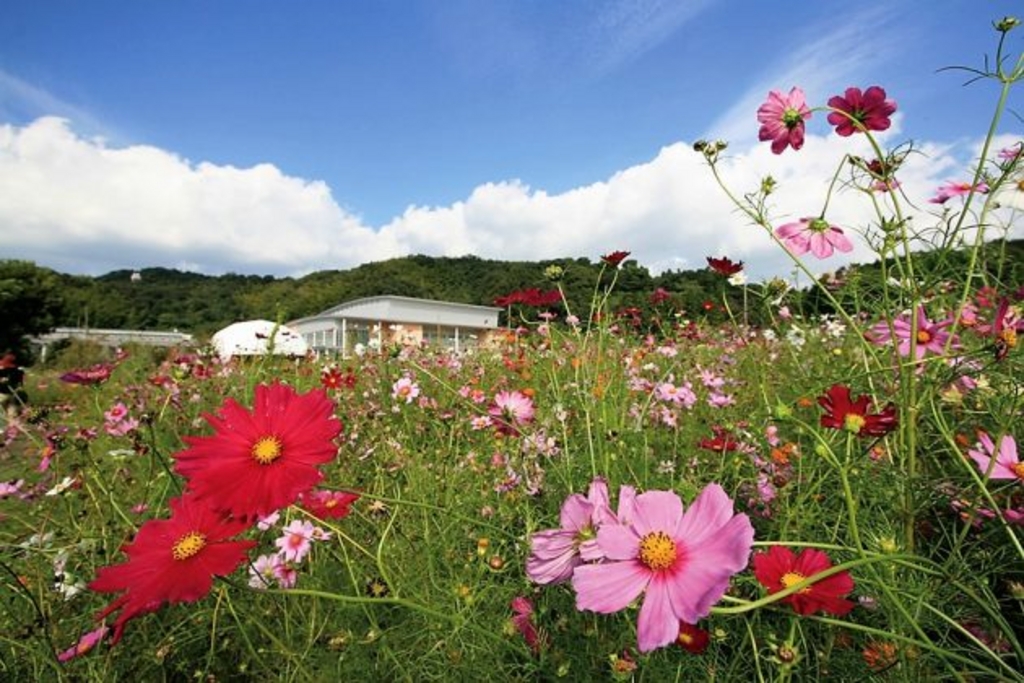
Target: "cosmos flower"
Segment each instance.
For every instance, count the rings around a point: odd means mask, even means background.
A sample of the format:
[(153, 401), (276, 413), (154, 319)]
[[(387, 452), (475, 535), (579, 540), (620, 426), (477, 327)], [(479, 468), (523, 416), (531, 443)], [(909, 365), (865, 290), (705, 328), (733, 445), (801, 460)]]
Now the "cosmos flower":
[(877, 344), (889, 343), (894, 337), (897, 342), (897, 351), (900, 356), (906, 357), (910, 355), (912, 340), (916, 340), (915, 349), (915, 358), (920, 361), (929, 352), (939, 355), (943, 354), (948, 343), (951, 349), (957, 349), (960, 345), (955, 335), (950, 341), (951, 334), (945, 330), (955, 321), (952, 317), (935, 323), (929, 320), (922, 305), (917, 310), (917, 325), (916, 334), (914, 333), (913, 320), (909, 312), (901, 314), (893, 320), (891, 330), (887, 321), (883, 320), (871, 327), (865, 334), (867, 340)]
[(105, 625), (101, 625), (100, 627), (88, 633), (84, 634), (74, 646), (58, 654), (57, 658), (61, 663), (66, 662), (88, 653), (106, 636), (110, 629)]
[(602, 478), (592, 480), (586, 497), (579, 494), (572, 494), (565, 499), (560, 512), (560, 528), (536, 532), (530, 538), (531, 552), (526, 564), (526, 575), (535, 583), (543, 585), (563, 582), (571, 577), (574, 569), (583, 562), (596, 560), (602, 556), (596, 538), (598, 529), (604, 522), (615, 521), (615, 517), (610, 508), (607, 484)]
[(101, 384), (109, 379), (115, 366), (106, 363), (102, 363), (93, 366), (87, 369), (74, 370), (61, 375), (59, 379), (66, 383), (84, 385), (96, 385)]
[(511, 621), (516, 630), (522, 635), (527, 644), (535, 654), (539, 652), (544, 641), (543, 634), (538, 631), (533, 621), (534, 608), (531, 602), (523, 596), (516, 596), (511, 602), (511, 607), (514, 613)]
[(828, 258), (837, 250), (844, 252), (849, 252), (853, 250), (853, 245), (845, 235), (842, 229), (829, 223), (823, 218), (805, 217), (798, 221), (785, 224), (775, 230), (775, 234), (779, 239), (784, 241), (789, 251), (795, 256), (801, 256), (809, 251), (819, 259)]
[[(772, 594), (777, 593), (798, 583), (831, 568), (832, 564), (825, 552), (812, 548), (805, 548), (797, 554), (784, 546), (771, 546), (768, 551), (754, 554), (752, 562), (755, 578)], [(791, 605), (797, 614), (810, 615), (820, 610), (841, 617), (851, 611), (855, 603), (844, 598), (854, 589), (854, 582), (848, 571), (843, 571), (819, 580), (784, 598), (779, 602)]]
[(639, 651), (646, 652), (678, 640), (680, 622), (693, 624), (706, 616), (728, 588), (731, 576), (747, 566), (755, 532), (748, 517), (733, 512), (733, 502), (719, 485), (711, 484), (704, 488), (686, 511), (677, 494), (671, 491), (649, 491), (635, 496), (626, 515), (621, 509), (618, 522), (603, 524), (598, 531), (598, 544), (606, 559), (599, 563), (579, 565), (574, 571), (572, 581), (577, 594), (577, 608), (607, 614), (622, 610), (643, 594), (637, 627)]
[(691, 624), (680, 622), (678, 635), (676, 639), (677, 644), (689, 653), (698, 655), (703, 653), (706, 649), (710, 641), (710, 634), (708, 631)]
[(833, 111), (827, 115), (827, 121), (834, 126), (837, 134), (846, 137), (858, 132), (887, 130), (891, 124), (891, 116), (898, 107), (893, 100), (886, 99), (886, 91), (878, 86), (871, 86), (863, 92), (857, 87), (847, 88), (844, 94), (830, 98), (827, 104)]
[(805, 121), (811, 117), (811, 110), (807, 107), (803, 90), (793, 86), (788, 96), (777, 90), (770, 91), (767, 100), (757, 109), (757, 120), (761, 125), (758, 135), (761, 141), (771, 141), (771, 149), (773, 153), (780, 154), (788, 147), (798, 150), (803, 146), (805, 135)]
[(511, 435), (518, 434), (518, 427), (528, 424), (534, 419), (535, 409), (532, 399), (520, 391), (499, 391), (495, 396), (492, 405), (487, 409), (491, 419), (491, 423), (499, 433)]
[(708, 256), (706, 260), (710, 269), (719, 274), (728, 277), (740, 273), (743, 269), (744, 265), (743, 261), (734, 262), (727, 257), (718, 258)]
[(989, 186), (984, 182), (980, 182), (976, 185), (966, 182), (948, 181), (940, 186), (935, 196), (927, 200), (931, 203), (943, 204), (950, 199), (954, 197), (965, 196), (973, 192), (985, 194), (989, 192)]
[(331, 519), (340, 519), (346, 517), (350, 512), (350, 506), (360, 498), (359, 494), (321, 489), (303, 493), (301, 499), (301, 504), (309, 513), (322, 520)]
[(140, 528), (133, 541), (121, 548), (129, 558), (126, 563), (100, 568), (88, 588), (98, 592), (123, 593), (96, 616), (98, 620), (120, 610), (114, 625), (112, 644), (119, 642), (127, 622), (135, 617), (156, 611), (164, 603), (196, 602), (211, 590), (213, 576), (227, 576), (245, 561), (247, 552), (256, 542), (229, 540), (249, 526), (243, 521), (229, 521), (193, 496), (185, 496), (170, 500), (170, 519), (149, 520)]
[(410, 376), (403, 376), (394, 383), (392, 389), (392, 397), (397, 400), (404, 400), (406, 404), (412, 403), (420, 394), (420, 387)]
[(852, 399), (849, 386), (835, 384), (818, 399), (818, 403), (826, 412), (820, 419), (820, 423), (823, 427), (844, 430), (861, 437), (868, 436), (879, 437), (889, 433), (895, 429), (898, 423), (895, 405), (891, 402), (879, 413), (869, 413), (868, 408), (870, 399), (867, 395)]
[(189, 479), (187, 488), (199, 498), (236, 517), (267, 515), (290, 504), (320, 481), (323, 476), (318, 467), (334, 458), (338, 450), (334, 440), (342, 430), (341, 423), (333, 416), (334, 404), (320, 389), (299, 395), (291, 387), (276, 383), (256, 386), (253, 410), (249, 411), (230, 398), (225, 401), (219, 414), (203, 416), (215, 429), (214, 436), (184, 437), (189, 447), (175, 455), (175, 471)]
[(998, 449), (992, 438), (986, 432), (978, 432), (979, 442), (974, 449), (969, 450), (968, 454), (977, 465), (982, 474), (994, 480), (1015, 480), (1024, 484), (1024, 463), (1020, 462), (1014, 437), (1009, 434), (1003, 435), (998, 442)]
[(995, 203), (1000, 207), (1005, 207), (1014, 209), (1020, 211), (1024, 211), (1024, 178), (1016, 180), (1005, 182), (1000, 188), (994, 196)]
[(601, 260), (608, 265), (614, 268), (618, 267), (630, 254), (632, 252), (617, 250), (601, 256)]

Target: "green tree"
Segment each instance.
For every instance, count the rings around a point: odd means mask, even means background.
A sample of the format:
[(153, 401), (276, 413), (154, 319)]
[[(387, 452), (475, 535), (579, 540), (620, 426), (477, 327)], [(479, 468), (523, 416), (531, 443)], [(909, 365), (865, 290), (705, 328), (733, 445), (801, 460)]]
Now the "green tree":
[(15, 352), (23, 364), (30, 361), (28, 337), (51, 330), (63, 313), (64, 301), (60, 293), (60, 278), (56, 272), (36, 266), (33, 262), (17, 260), (0, 260), (0, 319), (3, 323), (0, 327), (0, 352), (7, 350)]

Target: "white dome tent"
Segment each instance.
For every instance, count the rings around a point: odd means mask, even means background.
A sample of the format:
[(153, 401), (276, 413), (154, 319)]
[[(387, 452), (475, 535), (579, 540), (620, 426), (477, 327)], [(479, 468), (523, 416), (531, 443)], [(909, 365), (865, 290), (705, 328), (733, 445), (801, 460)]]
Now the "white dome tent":
[(287, 326), (264, 320), (252, 320), (231, 324), (214, 334), (211, 341), (218, 355), (224, 360), (237, 356), (265, 355), (271, 352), (275, 355), (304, 356), (309, 349), (303, 337)]

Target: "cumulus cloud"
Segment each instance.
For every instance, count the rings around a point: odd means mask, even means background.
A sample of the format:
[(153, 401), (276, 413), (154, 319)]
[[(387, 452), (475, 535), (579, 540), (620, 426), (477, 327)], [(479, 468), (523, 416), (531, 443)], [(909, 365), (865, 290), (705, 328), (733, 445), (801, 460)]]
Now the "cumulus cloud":
[[(687, 141), (663, 147), (651, 161), (628, 168), (600, 181), (555, 195), (511, 179), (478, 185), (468, 197), (449, 206), (411, 206), (383, 226), (369, 226), (337, 204), (327, 183), (289, 176), (270, 163), (244, 168), (189, 161), (167, 150), (143, 145), (112, 147), (104, 139), (78, 136), (65, 119), (40, 118), (27, 126), (0, 126), (0, 258), (27, 258), (66, 272), (97, 274), (114, 269), (150, 266), (183, 267), (207, 273), (233, 272), (287, 275), (337, 268), (414, 253), (524, 260), (586, 256), (591, 258), (622, 248), (654, 271), (703, 267), (706, 255), (725, 255), (746, 260), (754, 277), (789, 274), (793, 265), (771, 239), (732, 206), (703, 161)], [(829, 183), (846, 153), (869, 154), (862, 136), (845, 139), (826, 134), (810, 134), (803, 150), (774, 156), (765, 144), (729, 147), (720, 166), (726, 183), (738, 197), (757, 188), (762, 177), (770, 174), (780, 183), (771, 208), (774, 224), (822, 212)], [(925, 202), (944, 179), (964, 178), (966, 159), (976, 142), (961, 144), (922, 143), (899, 172), (902, 188), (917, 207), (905, 206), (917, 227), (933, 224), (936, 207)], [(872, 222), (871, 206), (863, 194), (850, 190), (836, 192), (828, 205), (828, 220), (857, 232)], [(853, 255), (813, 264), (817, 272), (873, 257), (861, 239)], [(900, 139), (896, 129), (886, 135), (891, 142)]]

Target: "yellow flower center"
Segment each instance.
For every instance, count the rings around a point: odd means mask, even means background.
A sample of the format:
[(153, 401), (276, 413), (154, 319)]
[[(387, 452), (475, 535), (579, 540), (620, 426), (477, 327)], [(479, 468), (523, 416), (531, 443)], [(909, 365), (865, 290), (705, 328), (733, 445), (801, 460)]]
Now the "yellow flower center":
[(206, 545), (206, 536), (196, 531), (192, 531), (181, 537), (172, 547), (172, 555), (175, 560), (186, 560), (200, 552)]
[(930, 342), (932, 338), (932, 336), (928, 331), (924, 330), (919, 330), (916, 335), (917, 342), (920, 344), (926, 344)]
[(657, 571), (669, 568), (677, 558), (677, 548), (675, 543), (665, 532), (657, 531), (645, 535), (640, 542), (640, 560), (651, 569)]
[(1017, 189), (1021, 191), (1024, 191), (1024, 178), (1017, 183)]
[[(808, 578), (797, 572), (787, 572), (779, 579), (784, 588), (788, 588)], [(810, 593), (810, 585), (797, 592), (799, 594)]]
[(844, 419), (844, 429), (854, 434), (859, 434), (861, 430), (866, 424), (866, 419), (864, 416), (854, 413), (848, 413)]
[(282, 455), (282, 444), (275, 436), (263, 436), (253, 446), (251, 450), (252, 457), (260, 464), (264, 465), (272, 463)]
[(686, 645), (692, 645), (694, 641), (694, 638), (691, 634), (681, 631), (678, 635), (677, 639), (681, 644)]
[(1024, 481), (1024, 462), (1019, 462), (1010, 467), (1019, 480)]
[(1017, 343), (1017, 334), (1015, 329), (1011, 328), (1007, 328), (1002, 331), (1000, 336), (1008, 348), (1015, 348)]

